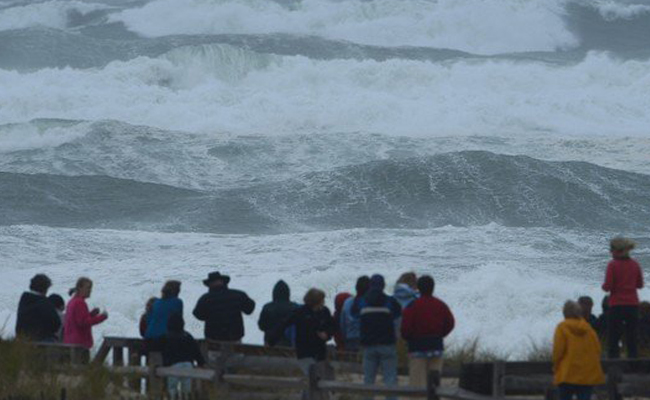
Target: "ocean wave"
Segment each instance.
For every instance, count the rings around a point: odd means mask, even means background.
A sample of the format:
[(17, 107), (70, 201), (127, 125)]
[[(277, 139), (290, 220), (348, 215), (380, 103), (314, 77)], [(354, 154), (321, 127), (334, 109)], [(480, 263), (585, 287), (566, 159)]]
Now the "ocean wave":
[(107, 10), (111, 7), (102, 4), (77, 1), (47, 1), (28, 4), (18, 4), (0, 10), (0, 31), (36, 27), (44, 27), (62, 29), (72, 26), (82, 25), (91, 21), (95, 18), (105, 14), (97, 12), (103, 10)]
[(255, 0), (155, 0), (139, 8), (125, 10), (112, 16), (110, 20), (124, 22), (131, 30), (147, 36), (161, 36), (173, 34), (234, 33), (286, 33), (316, 35), (332, 39), (348, 40), (356, 43), (386, 46), (422, 46), (454, 49), (483, 54), (528, 51), (551, 51), (578, 46), (577, 40), (565, 26), (563, 19), (563, 1), (527, 0), (492, 0), (479, 2), (450, 0), (431, 1), (427, 0), (401, 1), (388, 0), (362, 1), (337, 1), (303, 0), (288, 7), (272, 1)]
[[(650, 61), (623, 61), (605, 54), (593, 53), (577, 64), (559, 66), (536, 62), (474, 60), (440, 63), (398, 60), (376, 61), (339, 60), (321, 61), (298, 57), (272, 57), (224, 45), (217, 50), (203, 52), (190, 62), (167, 54), (157, 58), (140, 57), (127, 62), (114, 62), (101, 69), (45, 69), (29, 73), (0, 70), (0, 123), (26, 122), (36, 118), (55, 118), (89, 120), (113, 119), (139, 125), (193, 132), (223, 132), (272, 135), (329, 132), (369, 132), (382, 134), (432, 136), (522, 134), (643, 135), (649, 125)], [(48, 88), (34, 95), (33, 87)]]
[(34, 175), (0, 173), (0, 219), (3, 225), (36, 224), (50, 226), (228, 233), (275, 233), (310, 230), (362, 228), (429, 228), (443, 226), (478, 226), (494, 223), (506, 226), (590, 228), (611, 230), (622, 229), (643, 229), (650, 212), (650, 177), (576, 162), (548, 162), (520, 156), (507, 156), (478, 151), (442, 154), (416, 159), (378, 161), (327, 171), (307, 174), (295, 179), (245, 188), (219, 191), (211, 193), (187, 190), (164, 185), (98, 176), (67, 177), (45, 174)]

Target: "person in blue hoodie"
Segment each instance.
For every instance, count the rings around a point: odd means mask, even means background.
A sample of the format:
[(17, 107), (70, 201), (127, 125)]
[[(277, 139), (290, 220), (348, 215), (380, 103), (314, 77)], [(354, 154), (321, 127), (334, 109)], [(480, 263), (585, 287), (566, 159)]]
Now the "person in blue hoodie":
[[(352, 306), (352, 315), (358, 315), (360, 319), (360, 341), (363, 353), (364, 384), (375, 384), (377, 372), (381, 367), (385, 386), (397, 386), (397, 367), (398, 361), (396, 347), (396, 321), (401, 317), (401, 306), (394, 298), (384, 293), (385, 283), (383, 276), (377, 274), (370, 277), (370, 288), (361, 301)], [(395, 399), (395, 397), (387, 397), (387, 399)]]
[(356, 296), (347, 299), (344, 303), (339, 322), (340, 330), (343, 336), (346, 350), (355, 352), (359, 350), (360, 346), (360, 320), (358, 316), (352, 315), (352, 311), (353, 305), (361, 300), (368, 290), (370, 285), (370, 277), (364, 275), (357, 279), (355, 290), (356, 290)]
[(401, 275), (397, 281), (395, 285), (393, 295), (395, 299), (399, 302), (402, 309), (406, 308), (410, 304), (419, 297), (417, 286), (417, 275), (412, 272), (408, 272)]
[(182, 282), (171, 280), (165, 283), (162, 289), (162, 296), (154, 302), (153, 306), (148, 318), (147, 327), (145, 334), (145, 339), (152, 340), (160, 339), (165, 336), (167, 332), (168, 320), (172, 314), (179, 314), (182, 318), (183, 314), (183, 303), (179, 296)]

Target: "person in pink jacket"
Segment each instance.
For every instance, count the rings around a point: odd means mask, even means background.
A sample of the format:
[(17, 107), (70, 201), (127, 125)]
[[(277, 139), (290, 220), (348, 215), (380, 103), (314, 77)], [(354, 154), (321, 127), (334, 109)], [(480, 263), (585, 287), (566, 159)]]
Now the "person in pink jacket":
[(93, 282), (88, 278), (84, 277), (78, 279), (76, 286), (69, 292), (73, 296), (67, 305), (64, 323), (64, 338), (63, 342), (67, 344), (75, 344), (83, 346), (89, 349), (93, 347), (92, 327), (106, 320), (108, 316), (106, 312), (100, 314), (98, 309), (89, 310), (86, 301), (91, 295)]

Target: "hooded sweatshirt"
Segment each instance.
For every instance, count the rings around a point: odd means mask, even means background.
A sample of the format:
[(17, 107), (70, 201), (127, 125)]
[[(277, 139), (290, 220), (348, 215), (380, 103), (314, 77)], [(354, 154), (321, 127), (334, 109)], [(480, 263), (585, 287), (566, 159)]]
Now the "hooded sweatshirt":
[(418, 298), (418, 293), (412, 288), (406, 284), (402, 283), (399, 283), (395, 285), (393, 296), (398, 302), (403, 309), (406, 307)]
[(49, 301), (45, 295), (33, 292), (24, 292), (19, 302), (16, 329), (17, 336), (25, 337), (37, 341), (54, 341), (61, 325), (60, 318), (53, 304)]
[[(280, 280), (275, 284), (273, 291), (273, 301), (265, 305), (262, 310), (258, 322), (258, 326), (265, 334), (265, 341), (268, 341), (268, 336), (294, 312), (300, 305), (290, 301), (290, 288), (284, 281)], [(279, 345), (291, 345), (291, 341), (285, 336), (284, 340), (280, 340)]]
[(604, 291), (611, 292), (609, 306), (638, 306), (639, 300), (637, 290), (643, 288), (644, 284), (641, 268), (637, 261), (628, 257), (616, 257), (607, 265), (606, 278), (602, 287)]
[(587, 321), (583, 319), (576, 319), (568, 318), (558, 325), (555, 332), (553, 347), (553, 361), (554, 381), (555, 385), (568, 384), (592, 386), (603, 384), (605, 379), (601, 364), (601, 347), (598, 337)]

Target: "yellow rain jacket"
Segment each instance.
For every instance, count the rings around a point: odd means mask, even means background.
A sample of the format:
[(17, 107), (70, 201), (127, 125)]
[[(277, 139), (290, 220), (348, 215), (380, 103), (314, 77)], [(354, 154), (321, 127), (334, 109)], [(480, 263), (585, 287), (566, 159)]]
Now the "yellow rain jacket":
[(566, 319), (557, 326), (554, 337), (553, 354), (554, 383), (558, 385), (562, 383), (593, 386), (605, 383), (605, 377), (601, 364), (601, 346), (597, 335), (590, 325), (583, 319), (572, 319)]

